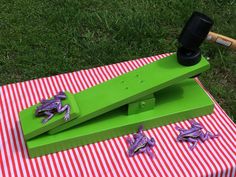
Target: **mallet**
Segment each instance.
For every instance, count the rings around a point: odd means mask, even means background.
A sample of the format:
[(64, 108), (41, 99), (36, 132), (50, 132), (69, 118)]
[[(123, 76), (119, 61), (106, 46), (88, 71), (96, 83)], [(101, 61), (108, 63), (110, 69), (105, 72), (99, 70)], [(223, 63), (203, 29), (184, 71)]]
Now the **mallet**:
[(185, 66), (191, 66), (196, 64), (200, 61), (201, 57), (201, 51), (199, 47), (205, 39), (212, 42), (216, 42), (217, 43), (233, 49), (236, 49), (236, 40), (231, 38), (211, 32), (210, 31), (210, 30), (213, 24), (213, 20), (207, 16), (199, 12), (193, 12), (193, 13), (185, 25), (178, 39), (180, 46), (177, 51), (177, 58), (179, 63)]

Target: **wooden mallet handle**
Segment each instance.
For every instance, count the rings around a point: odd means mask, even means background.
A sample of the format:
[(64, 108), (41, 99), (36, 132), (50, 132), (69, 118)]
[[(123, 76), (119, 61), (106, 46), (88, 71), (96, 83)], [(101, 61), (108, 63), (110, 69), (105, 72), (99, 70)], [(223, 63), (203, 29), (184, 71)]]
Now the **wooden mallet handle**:
[(236, 50), (236, 40), (232, 38), (224, 36), (223, 35), (212, 32), (209, 32), (207, 36), (206, 40), (212, 42), (222, 45), (231, 49)]

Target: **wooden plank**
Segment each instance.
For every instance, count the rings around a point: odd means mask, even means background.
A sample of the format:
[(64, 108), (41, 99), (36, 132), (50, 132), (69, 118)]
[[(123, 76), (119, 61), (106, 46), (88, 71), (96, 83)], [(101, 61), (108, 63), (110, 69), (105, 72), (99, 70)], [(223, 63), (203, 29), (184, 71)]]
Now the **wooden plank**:
[(80, 111), (80, 117), (77, 118), (65, 124), (59, 126), (49, 131), (50, 134), (54, 134), (74, 126), (117, 108), (121, 106), (140, 99), (157, 91), (179, 82), (185, 79), (200, 73), (208, 69), (209, 68), (209, 64), (203, 56), (199, 63), (193, 66), (183, 66), (178, 63), (176, 59), (176, 55), (174, 54), (170, 56), (158, 61), (151, 63), (132, 71), (115, 78), (103, 83), (90, 88), (79, 93), (75, 94), (75, 98)]

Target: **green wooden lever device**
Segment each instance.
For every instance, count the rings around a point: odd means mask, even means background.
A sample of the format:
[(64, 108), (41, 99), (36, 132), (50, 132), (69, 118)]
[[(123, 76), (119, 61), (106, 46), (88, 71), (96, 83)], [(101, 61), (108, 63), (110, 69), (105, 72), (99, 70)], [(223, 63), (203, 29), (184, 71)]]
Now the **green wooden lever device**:
[(213, 23), (211, 19), (199, 13), (195, 12), (188, 21), (178, 40), (181, 45), (177, 51), (177, 53), (160, 60), (151, 63), (105, 82), (75, 94), (66, 92), (67, 98), (61, 103), (71, 105), (70, 120), (65, 122), (62, 114), (55, 115), (47, 124), (42, 124), (40, 118), (35, 117), (35, 112), (37, 104), (20, 112), (20, 121), (30, 157), (35, 157), (103, 140), (135, 132), (140, 125), (143, 124), (145, 129), (156, 127), (199, 116), (210, 114), (213, 110), (214, 105), (212, 101), (201, 87), (191, 77), (195, 76), (203, 72), (209, 68), (209, 64), (205, 58), (201, 56), (199, 47), (209, 31)]
[(75, 94), (66, 93), (68, 98), (62, 104), (70, 104), (71, 108), (71, 120), (66, 123), (63, 119), (63, 114), (59, 114), (54, 117), (46, 124), (42, 124), (40, 118), (36, 117), (34, 114), (37, 104), (20, 112), (20, 121), (30, 156), (34, 157), (74, 147), (107, 139), (134, 132), (140, 124), (144, 125), (146, 129), (163, 125), (211, 113), (213, 109), (213, 104), (211, 100), (195, 81), (189, 78), (203, 72), (209, 68), (209, 64), (203, 56), (200, 62), (192, 66), (184, 66), (178, 63), (175, 53), (161, 60), (151, 63), (105, 82), (83, 91)]

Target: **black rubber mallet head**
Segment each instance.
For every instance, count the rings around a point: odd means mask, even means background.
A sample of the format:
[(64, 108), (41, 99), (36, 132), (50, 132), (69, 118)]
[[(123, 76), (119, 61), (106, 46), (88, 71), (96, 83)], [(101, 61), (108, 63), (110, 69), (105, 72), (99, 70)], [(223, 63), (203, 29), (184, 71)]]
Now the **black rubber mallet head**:
[(193, 12), (193, 13), (185, 25), (178, 39), (178, 41), (180, 44), (180, 46), (177, 51), (177, 57), (178, 61), (181, 65), (188, 66), (192, 66), (196, 64), (200, 61), (201, 57), (201, 55), (200, 46), (207, 36), (213, 24), (213, 20), (211, 19), (207, 16), (201, 13), (197, 12)]

